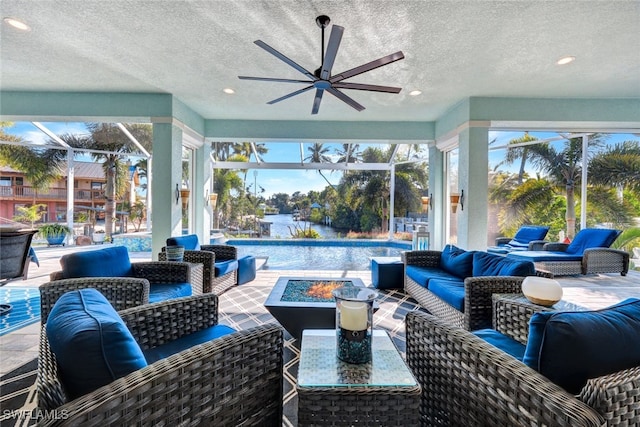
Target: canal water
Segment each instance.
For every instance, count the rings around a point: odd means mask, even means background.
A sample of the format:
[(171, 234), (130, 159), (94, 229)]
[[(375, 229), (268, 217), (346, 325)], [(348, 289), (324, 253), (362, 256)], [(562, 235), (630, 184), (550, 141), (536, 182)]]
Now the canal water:
[(330, 227), (303, 221), (294, 221), (292, 214), (280, 214), (276, 215), (265, 215), (263, 221), (271, 222), (271, 238), (276, 238), (281, 239), (292, 238), (291, 230), (295, 233), (296, 227), (303, 228), (311, 228), (318, 232), (321, 238), (330, 239), (339, 237), (339, 233)]

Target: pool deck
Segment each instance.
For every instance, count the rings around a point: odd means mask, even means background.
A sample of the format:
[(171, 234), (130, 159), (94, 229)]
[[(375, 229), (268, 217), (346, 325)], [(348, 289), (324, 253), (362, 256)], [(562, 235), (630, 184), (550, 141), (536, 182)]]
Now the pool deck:
[[(570, 302), (594, 309), (606, 307), (629, 297), (640, 297), (640, 271), (630, 271), (626, 278), (616, 274), (603, 274), (557, 278), (564, 290), (564, 299)], [(40, 327), (39, 322), (0, 337), (0, 376), (37, 357)], [(36, 287), (49, 281), (49, 274), (60, 269), (59, 260), (62, 255), (72, 252), (101, 249), (102, 245), (57, 247), (49, 248), (35, 248), (41, 267), (31, 263), (27, 280), (17, 280), (7, 283), (6, 287)], [(272, 270), (266, 269), (258, 270), (255, 280), (251, 283), (258, 285), (273, 286), (281, 276), (326, 278), (359, 277), (368, 287), (371, 283), (371, 272), (366, 270)], [(151, 260), (151, 252), (131, 252), (130, 257), (133, 262)]]

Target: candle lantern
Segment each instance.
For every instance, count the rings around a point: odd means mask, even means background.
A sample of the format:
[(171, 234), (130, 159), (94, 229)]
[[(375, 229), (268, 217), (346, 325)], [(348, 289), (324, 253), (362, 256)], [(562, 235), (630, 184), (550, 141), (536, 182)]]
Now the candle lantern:
[(336, 324), (337, 346), (337, 357), (344, 362), (358, 364), (366, 363), (371, 361), (372, 347), (373, 304), (378, 292), (369, 288), (357, 286), (344, 286), (331, 291), (336, 300)]
[(412, 239), (412, 250), (429, 250), (429, 239), (430, 235), (424, 226), (420, 226), (418, 229), (413, 232)]

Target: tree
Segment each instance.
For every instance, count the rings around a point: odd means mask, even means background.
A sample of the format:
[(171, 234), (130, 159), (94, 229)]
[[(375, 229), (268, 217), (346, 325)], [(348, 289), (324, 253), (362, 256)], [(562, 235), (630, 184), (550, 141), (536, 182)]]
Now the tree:
[[(580, 185), (583, 156), (582, 149), (582, 138), (574, 138), (563, 141), (560, 149), (556, 148), (548, 142), (526, 146), (526, 150), (521, 147), (508, 148), (504, 164), (510, 164), (521, 158), (520, 170), (523, 175), (526, 161), (531, 162), (534, 168), (540, 171), (547, 180), (555, 185), (563, 188), (566, 199), (566, 211), (565, 216), (567, 237), (571, 238), (575, 235), (576, 211), (575, 191)], [(594, 134), (589, 139), (588, 145), (590, 149), (596, 149), (602, 146), (605, 136), (598, 134)], [(528, 134), (525, 137), (509, 141), (510, 145), (520, 144), (524, 138), (529, 139)]]
[(640, 193), (640, 142), (636, 141), (624, 141), (594, 156), (589, 163), (588, 171), (590, 183), (616, 187), (617, 188), (628, 188)]
[(20, 137), (6, 133), (5, 130), (14, 124), (11, 122), (0, 122), (0, 140), (16, 143), (11, 145), (0, 144), (0, 165), (6, 165), (11, 167), (24, 173), (25, 177), (35, 189), (45, 189), (53, 181), (60, 178), (62, 169), (67, 159), (67, 151), (63, 149), (31, 147), (23, 146), (27, 141)]
[[(90, 132), (89, 136), (70, 142), (80, 142), (80, 147), (105, 151), (110, 153), (91, 153), (94, 159), (102, 162), (106, 180), (105, 189), (105, 232), (108, 238), (112, 234), (116, 208), (116, 200), (118, 195), (122, 195), (126, 187), (126, 178), (128, 171), (122, 159), (128, 154), (137, 150), (126, 135), (113, 123), (86, 123), (87, 128)], [(142, 124), (127, 124), (127, 129), (145, 149), (150, 150), (152, 143), (152, 129), (150, 125)]]
[[(306, 149), (312, 154), (303, 159), (311, 163), (332, 163), (331, 158), (328, 156), (329, 148), (325, 147), (323, 143), (312, 143), (314, 144)], [(321, 169), (318, 169), (318, 172), (323, 178), (331, 187), (335, 189), (334, 185), (329, 181), (323, 173)]]
[(21, 206), (17, 207), (18, 215), (14, 216), (13, 220), (19, 222), (26, 222), (30, 223), (32, 229), (36, 227), (34, 227), (35, 222), (39, 221), (42, 217), (45, 212), (46, 206), (45, 204), (35, 204), (28, 206)]

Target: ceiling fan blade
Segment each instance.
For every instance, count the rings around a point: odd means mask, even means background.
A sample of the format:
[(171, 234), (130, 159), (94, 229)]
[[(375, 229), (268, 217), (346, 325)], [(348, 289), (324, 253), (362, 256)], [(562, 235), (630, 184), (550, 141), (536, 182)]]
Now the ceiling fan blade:
[(308, 84), (313, 82), (311, 82), (307, 80), (303, 80), (285, 79), (278, 78), (258, 77), (242, 76), (238, 76), (239, 79), (246, 80), (266, 81), (275, 82), (300, 83), (304, 83)]
[(338, 98), (352, 107), (358, 111), (362, 111), (366, 108), (360, 104), (350, 97), (341, 92), (336, 89), (332, 88), (328, 88), (330, 89), (326, 89), (327, 91)]
[(336, 88), (347, 89), (361, 90), (368, 91), (382, 92), (393, 93), (399, 93), (403, 88), (385, 86), (365, 84), (345, 82), (337, 82), (332, 84), (332, 87)]
[(316, 114), (318, 113), (323, 94), (324, 90), (325, 89), (317, 89), (316, 92), (312, 109), (312, 114)]
[(266, 103), (269, 104), (274, 104), (281, 101), (297, 95), (305, 92), (311, 89), (315, 86), (311, 85), (309, 86), (304, 88), (293, 92), (281, 97), (268, 102)]
[(331, 72), (337, 53), (341, 40), (344, 30), (342, 26), (333, 25), (328, 44), (325, 56), (323, 60), (320, 76), (321, 79), (326, 80), (330, 78)]
[(340, 81), (369, 71), (402, 59), (404, 59), (404, 55), (402, 51), (399, 51), (394, 53), (362, 65), (354, 68), (335, 75), (329, 79), (331, 83), (339, 82)]
[(265, 50), (305, 75), (314, 81), (318, 79), (310, 72), (298, 64), (281, 53), (264, 42), (260, 40), (256, 40), (254, 43)]

